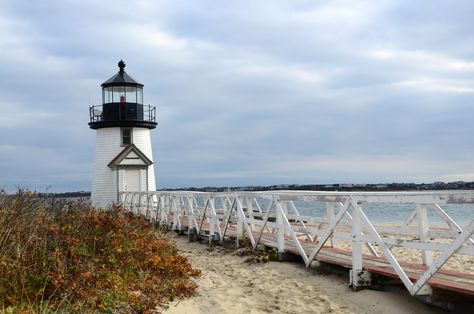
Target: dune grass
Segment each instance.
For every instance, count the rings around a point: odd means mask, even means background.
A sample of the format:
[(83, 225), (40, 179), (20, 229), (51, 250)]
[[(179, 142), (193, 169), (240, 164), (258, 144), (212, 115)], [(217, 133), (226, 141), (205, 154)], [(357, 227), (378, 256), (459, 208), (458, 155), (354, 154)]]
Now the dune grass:
[(140, 217), (126, 213), (119, 207), (114, 207), (108, 210), (97, 210), (84, 203), (70, 203), (60, 199), (41, 197), (28, 191), (20, 191), (12, 195), (7, 195), (4, 191), (0, 191), (0, 312), (13, 313), (26, 312), (39, 312), (43, 313), (66, 312), (144, 313), (153, 312), (156, 306), (162, 306), (173, 299), (189, 297), (194, 293), (196, 286), (191, 278), (200, 275), (200, 271), (192, 268), (187, 259), (179, 254), (173, 242), (165, 235), (158, 232), (154, 225)]

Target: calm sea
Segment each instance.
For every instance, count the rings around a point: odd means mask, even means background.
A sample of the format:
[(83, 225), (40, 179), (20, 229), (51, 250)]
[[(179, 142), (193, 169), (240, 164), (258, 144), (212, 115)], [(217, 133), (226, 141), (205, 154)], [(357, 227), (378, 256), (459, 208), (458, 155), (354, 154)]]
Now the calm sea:
[[(366, 203), (361, 205), (365, 213), (372, 223), (379, 224), (401, 224), (415, 208), (414, 204), (373, 203), (372, 203)], [(474, 204), (447, 204), (445, 205), (440, 205), (447, 214), (459, 225), (464, 226), (474, 220)], [(298, 210), (300, 215), (320, 217), (324, 217), (325, 214), (326, 202), (303, 202), (295, 201), (294, 204)], [(428, 219), (430, 224), (442, 225), (445, 222), (435, 213), (433, 209), (428, 209)], [(262, 210), (265, 211), (269, 201), (263, 199), (257, 199)], [(87, 202), (91, 200), (87, 198), (67, 198), (67, 200), (72, 201), (82, 200)], [(204, 200), (198, 200), (198, 205), (204, 208)], [(220, 207), (219, 200), (216, 198), (216, 207)]]
[[(415, 208), (415, 204), (376, 203), (365, 203), (361, 205), (364, 212), (371, 222), (377, 224), (402, 224), (405, 220)], [(455, 222), (462, 226), (465, 226), (474, 220), (474, 204), (446, 204), (440, 206)], [(295, 206), (301, 215), (319, 217), (325, 217), (326, 203), (316, 201), (310, 202), (294, 201)], [(428, 208), (428, 219), (430, 224), (441, 225), (445, 223), (432, 208)], [(264, 199), (257, 199), (262, 210), (265, 211), (269, 202)], [(215, 206), (219, 206), (218, 201)]]
[[(373, 203), (372, 203), (362, 204), (362, 209), (371, 222), (377, 224), (401, 224), (410, 214), (415, 208), (414, 204)], [(457, 204), (449, 205), (439, 205), (456, 223), (463, 226), (469, 224), (474, 218), (474, 204)], [(311, 216), (324, 217), (326, 204), (322, 202), (310, 202), (312, 203), (295, 202), (295, 207), (299, 210), (301, 215), (307, 215)], [(444, 224), (444, 221), (437, 215), (433, 209), (428, 209), (428, 219), (430, 224)]]

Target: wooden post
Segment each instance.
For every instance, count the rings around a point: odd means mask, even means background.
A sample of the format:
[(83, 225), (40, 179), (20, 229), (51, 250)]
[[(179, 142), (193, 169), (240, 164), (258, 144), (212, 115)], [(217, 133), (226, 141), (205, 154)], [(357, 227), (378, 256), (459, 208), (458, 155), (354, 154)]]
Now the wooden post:
[(171, 209), (173, 213), (173, 219), (172, 230), (176, 230), (178, 227), (178, 214), (179, 216), (177, 205), (177, 201), (178, 197), (176, 196), (172, 196), (171, 199)]
[(223, 217), (227, 217), (228, 215), (228, 211), (227, 200), (223, 197), (219, 198), (221, 199), (222, 208), (223, 212)]
[[(424, 204), (417, 204), (416, 206), (420, 236), (420, 240), (429, 240), (429, 226), (427, 212), (427, 206)], [(421, 256), (422, 254), (422, 262), (424, 265), (428, 265), (428, 266), (432, 264), (432, 253), (431, 251), (423, 250)]]
[(161, 204), (161, 200), (162, 200), (160, 195), (155, 195), (156, 202), (154, 203), (156, 204), (155, 209), (155, 217), (156, 221), (157, 221), (161, 223), (161, 212), (160, 208)]
[(277, 215), (276, 219), (277, 225), (278, 231), (277, 229), (278, 256), (280, 261), (284, 259), (285, 249), (285, 238), (284, 240), (285, 232), (285, 226), (283, 223), (283, 218), (282, 211), (286, 214), (287, 209), (287, 205), (284, 201), (278, 200), (277, 203)]
[(168, 217), (166, 209), (166, 199), (164, 195), (161, 195), (160, 198), (159, 210), (160, 214), (160, 219), (162, 223), (164, 223), (168, 224)]
[(149, 219), (151, 222), (152, 220), (150, 206), (150, 204), (151, 194), (147, 193), (146, 196), (147, 201), (146, 210), (146, 215), (145, 215), (147, 219)]
[(194, 225), (194, 212), (192, 207), (193, 205), (191, 198), (188, 195), (187, 200), (187, 205), (188, 211), (187, 209), (188, 223), (188, 238), (189, 242), (194, 242), (190, 240), (193, 238), (191, 237), (197, 234), (197, 226)]
[(208, 218), (209, 216), (209, 246), (213, 245), (212, 244), (212, 240), (214, 236), (215, 230), (216, 217), (214, 213), (215, 213), (215, 201), (214, 197), (210, 197), (209, 202), (209, 206), (210, 208)]
[[(241, 215), (241, 211), (239, 210), (237, 210), (237, 227), (236, 242), (236, 246), (239, 247), (239, 241), (242, 236), (243, 230), (243, 218)], [(235, 196), (236, 198), (236, 206), (240, 206), (239, 203), (240, 205), (239, 199), (238, 201), (237, 196)]]
[[(254, 219), (253, 212), (253, 198), (251, 196), (247, 196), (246, 198), (247, 208), (247, 212), (249, 219)], [(254, 226), (251, 222), (250, 224), (250, 228), (253, 232), (254, 228)]]
[(360, 210), (362, 209), (358, 206), (352, 206), (353, 210), (352, 219), (352, 262), (351, 281), (353, 289), (357, 291), (360, 273), (362, 272), (362, 242), (360, 238), (361, 232), (361, 215)]
[[(335, 220), (334, 207), (334, 202), (327, 202), (326, 205), (326, 214), (328, 221), (328, 227), (333, 224)], [(332, 235), (331, 234), (330, 243), (331, 247), (335, 247), (337, 244), (337, 239), (336, 241)]]
[(138, 203), (137, 212), (138, 215), (142, 215), (142, 195), (139, 191), (138, 193), (139, 199)]

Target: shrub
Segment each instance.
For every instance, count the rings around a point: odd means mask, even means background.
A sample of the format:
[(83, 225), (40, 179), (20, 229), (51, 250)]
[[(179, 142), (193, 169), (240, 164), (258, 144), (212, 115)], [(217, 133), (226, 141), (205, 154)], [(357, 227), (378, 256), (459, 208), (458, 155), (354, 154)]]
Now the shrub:
[(41, 197), (31, 192), (19, 191), (12, 196), (0, 190), (0, 308), (7, 312), (33, 311), (112, 312), (122, 312), (129, 313), (153, 311), (156, 306), (165, 304), (175, 298), (184, 298), (192, 295), (196, 287), (191, 278), (199, 276), (200, 271), (192, 268), (187, 259), (179, 254), (173, 242), (165, 235), (157, 232), (152, 224), (140, 217), (127, 213), (121, 208), (116, 206), (106, 211), (97, 210), (84, 203), (72, 203), (53, 198)]

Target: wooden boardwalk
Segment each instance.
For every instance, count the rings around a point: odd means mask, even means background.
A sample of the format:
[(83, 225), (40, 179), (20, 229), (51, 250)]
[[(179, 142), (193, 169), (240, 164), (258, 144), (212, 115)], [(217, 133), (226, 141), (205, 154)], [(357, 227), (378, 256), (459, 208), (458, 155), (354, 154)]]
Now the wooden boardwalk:
[[(433, 288), (464, 294), (461, 299), (466, 300), (474, 301), (474, 274), (451, 270), (442, 268), (427, 282)], [(334, 247), (324, 246), (314, 260), (333, 265), (341, 266), (348, 269), (352, 269), (352, 251)], [(363, 268), (372, 273), (398, 280), (398, 276), (386, 258), (363, 254)], [(424, 265), (401, 261), (399, 263), (413, 282), (419, 279), (428, 267)], [(260, 242), (261, 244), (270, 248), (278, 248), (278, 243), (277, 236), (267, 232), (263, 232)], [(290, 253), (299, 256), (299, 252), (291, 238), (285, 236), (285, 249)], [(307, 255), (313, 251), (317, 244), (303, 240), (301, 242)], [(227, 235), (231, 237), (236, 237), (237, 231), (234, 225), (229, 225), (227, 231)], [(204, 234), (209, 232), (209, 223), (203, 222), (201, 232)], [(187, 228), (187, 224), (185, 221), (182, 227)], [(258, 236), (258, 232), (254, 231), (254, 236)]]
[[(168, 225), (175, 230), (195, 230), (201, 235), (207, 235), (222, 242), (224, 238), (233, 237), (238, 241), (245, 235), (255, 250), (259, 244), (276, 249), (280, 255), (290, 253), (301, 257), (306, 266), (310, 266), (313, 260), (350, 269), (350, 285), (357, 290), (376, 282), (402, 283), (411, 295), (431, 296), (442, 294), (450, 300), (474, 301), (474, 274), (466, 272), (462, 269), (454, 270), (442, 266), (454, 255), (461, 255), (470, 262), (474, 264), (474, 240), (470, 237), (474, 232), (474, 221), (462, 228), (441, 208), (445, 204), (474, 204), (474, 191), (406, 192), (350, 192), (286, 191), (254, 192), (207, 193), (180, 191), (167, 192), (125, 192), (120, 195), (126, 209)], [(401, 225), (374, 225), (365, 214), (363, 207), (369, 203), (409, 204), (414, 205)], [(327, 210), (319, 216), (302, 216), (298, 207), (301, 202), (317, 202), (325, 204)], [(415, 251), (421, 254), (422, 262), (418, 264), (405, 261), (391, 252), (394, 247)], [(428, 219), (428, 211), (437, 215), (444, 222), (444, 226), (430, 226)], [(339, 241), (349, 242), (347, 246), (338, 246)], [(434, 251), (438, 253), (437, 258), (433, 258)]]

